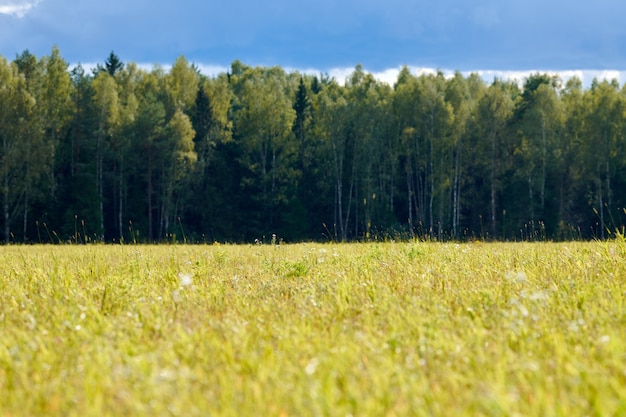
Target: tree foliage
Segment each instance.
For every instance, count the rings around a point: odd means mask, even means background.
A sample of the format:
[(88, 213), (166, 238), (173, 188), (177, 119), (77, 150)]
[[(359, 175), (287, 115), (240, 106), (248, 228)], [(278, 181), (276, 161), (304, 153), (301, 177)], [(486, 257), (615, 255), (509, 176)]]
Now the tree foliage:
[(236, 60), (227, 73), (207, 78), (182, 56), (166, 71), (158, 65), (149, 70), (122, 61), (113, 53), (89, 75), (80, 65), (70, 70), (56, 46), (48, 56), (38, 58), (26, 50), (10, 62), (0, 56), (0, 191), (3, 241), (157, 241), (174, 239), (196, 241), (261, 241), (275, 234), (287, 240), (412, 238), (447, 239), (546, 239), (605, 238), (624, 228), (626, 184), (626, 89), (614, 81), (597, 80), (586, 90), (577, 78), (564, 82), (547, 74), (533, 74), (521, 83), (498, 80), (487, 84), (477, 75), (414, 74), (404, 67), (391, 87), (357, 66), (345, 81), (326, 76), (289, 73), (281, 68), (250, 67)]

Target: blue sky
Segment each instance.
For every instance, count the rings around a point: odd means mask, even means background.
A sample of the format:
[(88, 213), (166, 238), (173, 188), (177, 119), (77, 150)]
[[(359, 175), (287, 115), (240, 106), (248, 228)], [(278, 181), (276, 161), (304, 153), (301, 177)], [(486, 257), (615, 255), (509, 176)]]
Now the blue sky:
[(622, 77), (626, 72), (626, 3), (622, 0), (597, 0), (593, 2), (550, 0), (440, 0), (436, 1), (414, 0), (318, 0), (314, 2), (242, 0), (236, 1), (192, 0), (184, 1), (156, 0), (0, 0), (0, 54), (9, 59), (26, 49), (39, 56), (49, 53), (53, 45), (57, 45), (65, 59), (73, 64), (102, 62), (112, 49), (125, 61), (134, 61), (141, 64), (171, 64), (180, 54), (210, 71), (226, 68), (236, 58), (250, 65), (278, 65), (291, 69), (321, 71), (337, 75), (361, 62), (367, 71), (393, 76), (402, 65), (418, 68), (502, 73), (521, 74), (527, 71), (584, 71), (583, 76), (590, 74)]

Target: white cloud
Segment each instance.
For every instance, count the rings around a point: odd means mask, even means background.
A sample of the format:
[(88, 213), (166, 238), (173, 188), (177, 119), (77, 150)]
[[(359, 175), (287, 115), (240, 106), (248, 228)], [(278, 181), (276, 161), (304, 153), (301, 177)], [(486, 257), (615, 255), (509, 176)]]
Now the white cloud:
[[(605, 80), (610, 81), (616, 79), (620, 85), (626, 83), (626, 71), (620, 70), (588, 70), (483, 70), (461, 71), (462, 75), (466, 77), (473, 73), (477, 74), (489, 85), (495, 78), (515, 82), (521, 87), (530, 75), (540, 73), (545, 73), (558, 76), (564, 85), (569, 79), (576, 77), (582, 81), (582, 86), (589, 89), (594, 79), (601, 81)], [(287, 73), (296, 72), (309, 75), (315, 75), (326, 74), (341, 84), (345, 83), (353, 72), (355, 67), (338, 67), (327, 70), (320, 70), (313, 68), (300, 69), (291, 67), (282, 67)], [(369, 71), (365, 68), (365, 72), (371, 73), (374, 78), (391, 86), (395, 84), (402, 67), (397, 67), (378, 71)], [(410, 72), (416, 76), (425, 75), (434, 75), (440, 70), (446, 78), (453, 78), (455, 70), (408, 66)], [(220, 74), (228, 72), (230, 68), (222, 65), (202, 64), (195, 64), (201, 73), (209, 77), (216, 77)], [(170, 71), (172, 64), (159, 64), (137, 63), (137, 67), (149, 73), (157, 65), (165, 72)], [(97, 63), (83, 63), (82, 66), (88, 74), (96, 67)], [(71, 65), (69, 69), (73, 69), (76, 65)]]
[(575, 77), (581, 80), (584, 87), (589, 87), (592, 83), (594, 79), (611, 81), (615, 78), (620, 84), (626, 81), (626, 71), (612, 70), (588, 70), (538, 70), (516, 71), (481, 70), (477, 71), (464, 72), (465, 75), (474, 72), (480, 75), (485, 81), (490, 82), (497, 78), (511, 81), (515, 81), (521, 86), (527, 77), (532, 74), (541, 73), (545, 73), (558, 76), (563, 83)]
[(12, 2), (0, 1), (0, 14), (12, 15), (20, 18), (24, 16), (40, 2), (37, 0), (33, 2)]
[[(576, 77), (581, 80), (584, 87), (589, 87), (592, 83), (594, 79), (610, 81), (614, 79), (618, 81), (620, 85), (626, 81), (626, 71), (612, 70), (530, 70), (518, 71), (496, 70), (475, 70), (471, 71), (460, 71), (464, 76), (468, 76), (472, 73), (476, 73), (487, 83), (493, 82), (495, 78), (515, 82), (521, 86), (530, 75), (538, 73), (546, 73), (550, 75), (557, 75), (563, 83), (572, 78)], [(392, 85), (396, 82), (402, 67), (392, 68), (381, 71), (372, 71), (371, 73), (377, 80)], [(428, 74), (436, 74), (438, 70), (443, 73), (445, 77), (450, 78), (454, 76), (455, 71), (447, 69), (438, 69), (423, 67), (415, 67), (409, 66), (410, 72), (417, 76)], [(355, 68), (334, 68), (328, 72), (330, 76), (335, 78), (340, 83), (345, 82)], [(309, 70), (308, 73), (320, 73)]]
[(227, 67), (218, 65), (214, 65), (196, 64), (196, 65), (201, 73), (209, 77), (216, 77), (220, 74), (222, 73), (226, 73), (229, 69)]
[[(558, 76), (564, 84), (568, 80), (575, 77), (581, 80), (584, 87), (588, 89), (594, 79), (611, 81), (615, 79), (621, 84), (626, 82), (626, 71), (612, 70), (531, 70), (517, 71), (495, 70), (460, 71), (466, 77), (473, 73), (478, 74), (488, 85), (496, 78), (516, 82), (521, 88), (525, 81), (530, 75), (538, 73)], [(341, 84), (346, 82), (354, 70), (354, 67), (336, 67), (329, 70), (320, 70), (312, 68), (303, 69), (284, 67), (285, 72), (298, 72), (303, 74), (314, 75), (327, 74)], [(391, 86), (395, 84), (402, 67), (398, 67), (377, 71), (364, 70), (372, 74), (374, 78)], [(408, 66), (410, 71), (415, 76), (426, 75), (433, 75), (440, 71), (448, 78), (453, 78), (455, 70)], [(214, 77), (229, 70), (228, 67), (216, 65), (196, 64), (201, 73), (210, 77)], [(148, 72), (152, 66), (145, 64), (137, 64)], [(160, 67), (169, 72), (171, 65), (167, 64)]]

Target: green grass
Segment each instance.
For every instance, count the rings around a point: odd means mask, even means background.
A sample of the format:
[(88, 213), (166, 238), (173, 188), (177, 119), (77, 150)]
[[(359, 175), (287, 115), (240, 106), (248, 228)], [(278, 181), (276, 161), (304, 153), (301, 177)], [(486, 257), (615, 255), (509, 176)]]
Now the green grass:
[(0, 415), (5, 416), (223, 416), (464, 416), (626, 416), (626, 242), (583, 243), (441, 243), (313, 244), (270, 246), (6, 246), (0, 248)]

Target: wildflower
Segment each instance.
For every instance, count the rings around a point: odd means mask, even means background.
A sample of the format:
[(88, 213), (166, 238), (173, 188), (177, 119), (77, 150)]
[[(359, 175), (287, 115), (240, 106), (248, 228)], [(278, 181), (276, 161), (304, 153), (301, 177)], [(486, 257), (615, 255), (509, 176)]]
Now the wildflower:
[(582, 327), (583, 329), (585, 325), (585, 321), (581, 318), (577, 319), (579, 320), (573, 320), (569, 322), (568, 326), (568, 330), (572, 332), (578, 332)]
[(316, 370), (319, 364), (319, 359), (315, 358), (314, 358), (309, 361), (305, 368), (305, 373), (308, 375), (312, 375)]
[(191, 274), (185, 273), (179, 273), (178, 276), (180, 283), (181, 286), (184, 287), (188, 286), (192, 284), (192, 278)]
[(530, 294), (529, 299), (529, 300), (534, 301), (543, 301), (548, 300), (549, 296), (548, 295), (545, 291), (537, 291)]
[(505, 274), (505, 278), (509, 281), (512, 282), (522, 284), (526, 282), (527, 278), (526, 274), (523, 272), (514, 272), (510, 271)]
[(522, 305), (519, 305), (519, 313), (520, 313), (522, 317), (528, 317), (529, 313), (528, 309)]

